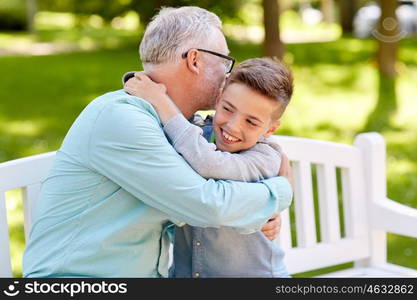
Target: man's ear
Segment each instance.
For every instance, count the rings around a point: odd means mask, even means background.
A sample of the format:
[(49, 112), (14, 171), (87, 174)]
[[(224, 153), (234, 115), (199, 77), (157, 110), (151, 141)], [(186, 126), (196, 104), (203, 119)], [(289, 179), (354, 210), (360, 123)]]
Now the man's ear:
[(186, 59), (186, 63), (189, 70), (194, 73), (198, 75), (200, 71), (198, 59), (198, 51), (194, 49), (190, 49), (185, 59)]
[(221, 94), (220, 94), (215, 101), (215, 109), (216, 109), (220, 102), (222, 97)]
[(263, 136), (263, 137), (267, 138), (271, 136), (281, 124), (281, 121), (279, 120), (274, 120), (276, 121), (272, 121), (270, 127), (267, 131)]

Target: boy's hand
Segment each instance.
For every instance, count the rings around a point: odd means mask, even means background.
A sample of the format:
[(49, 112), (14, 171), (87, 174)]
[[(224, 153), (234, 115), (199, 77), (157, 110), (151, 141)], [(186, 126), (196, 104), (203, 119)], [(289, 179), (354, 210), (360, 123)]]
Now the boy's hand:
[(278, 236), (281, 228), (281, 218), (279, 213), (278, 213), (274, 215), (268, 220), (268, 221), (262, 228), (261, 230), (264, 235), (270, 240), (272, 241), (273, 240)]
[(293, 188), (294, 188), (293, 181), (293, 174), (292, 169), (290, 165), (289, 160), (286, 154), (282, 152), (281, 153), (281, 164), (280, 169), (278, 175), (287, 178)]
[(180, 112), (176, 106), (169, 97), (166, 93), (167, 91), (165, 85), (156, 83), (153, 81), (146, 75), (142, 72), (135, 72), (135, 76), (131, 78), (126, 82), (124, 86), (124, 90), (130, 94), (146, 100), (154, 107), (164, 125), (173, 117)]
[(124, 86), (124, 90), (130, 94), (147, 100), (152, 103), (159, 101), (166, 96), (166, 89), (165, 85), (156, 83), (153, 81), (146, 75), (142, 72), (135, 72), (135, 76), (131, 78), (126, 82)]

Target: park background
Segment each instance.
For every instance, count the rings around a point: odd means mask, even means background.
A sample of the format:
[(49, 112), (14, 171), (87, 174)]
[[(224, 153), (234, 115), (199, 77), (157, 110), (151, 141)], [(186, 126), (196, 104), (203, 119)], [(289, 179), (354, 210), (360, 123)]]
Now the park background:
[[(388, 197), (406, 205), (417, 208), (417, 10), (415, 1), (382, 0), (375, 2), (364, 0), (173, 0), (0, 0), (0, 162), (57, 150), (72, 123), (85, 106), (96, 97), (106, 92), (122, 88), (121, 77), (126, 71), (141, 70), (138, 47), (145, 26), (161, 6), (195, 5), (209, 9), (220, 16), (232, 55), (240, 62), (248, 58), (268, 55), (280, 58), (293, 69), (295, 80), (295, 92), (277, 134), (312, 138), (351, 144), (358, 133), (369, 131), (379, 131), (387, 142)], [(20, 190), (6, 192), (6, 200), (11, 241), (14, 276), (21, 277), (21, 258), (25, 244)], [(389, 233), (388, 238), (388, 262), (417, 269), (417, 240)], [(321, 274), (319, 271), (295, 275), (299, 277)], [(331, 270), (350, 266), (346, 264)]]

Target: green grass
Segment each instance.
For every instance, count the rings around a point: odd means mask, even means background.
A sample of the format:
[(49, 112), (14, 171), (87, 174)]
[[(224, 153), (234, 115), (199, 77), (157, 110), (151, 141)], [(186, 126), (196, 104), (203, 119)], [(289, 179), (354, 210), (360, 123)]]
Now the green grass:
[[(125, 71), (140, 69), (136, 45), (125, 49), (102, 50), (45, 56), (11, 57), (0, 57), (0, 68), (2, 72), (0, 84), (0, 162), (57, 149), (70, 126), (82, 109), (93, 99), (102, 93), (121, 88), (121, 77)], [(343, 38), (334, 42), (287, 45), (285, 60), (293, 70), (295, 78), (295, 93), (277, 133), (335, 141), (351, 144), (356, 134), (361, 132), (377, 98), (377, 75), (374, 57), (375, 41)], [(390, 127), (381, 132), (387, 141), (388, 151), (388, 194), (390, 198), (412, 207), (417, 207), (417, 121), (415, 117), (417, 106), (415, 99), (417, 92), (417, 40), (401, 41), (398, 87), (399, 110)], [(13, 251), (13, 261), (16, 277), (21, 274), (20, 258), (24, 243), (21, 221), (21, 206), (16, 198), (19, 192), (8, 193), (8, 205)], [(417, 269), (417, 243), (414, 239), (388, 234), (388, 261)], [(261, 46), (229, 41), (231, 52), (239, 61), (261, 55)], [(307, 276), (318, 273), (304, 273), (296, 276)]]

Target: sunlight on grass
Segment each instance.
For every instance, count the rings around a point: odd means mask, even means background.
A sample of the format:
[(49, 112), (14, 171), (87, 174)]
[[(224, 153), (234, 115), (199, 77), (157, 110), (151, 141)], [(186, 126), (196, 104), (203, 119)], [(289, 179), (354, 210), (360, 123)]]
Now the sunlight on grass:
[(398, 95), (399, 103), (399, 109), (398, 114), (394, 117), (394, 121), (396, 125), (406, 128), (417, 128), (416, 107), (417, 84), (417, 66), (410, 66), (410, 67), (402, 69), (401, 75), (398, 81), (397, 91)]
[(3, 47), (13, 44), (16, 45), (27, 45), (33, 42), (33, 36), (30, 35), (26, 33), (17, 34), (13, 33), (0, 33), (0, 45)]
[(139, 29), (140, 27), (140, 17), (137, 12), (133, 11), (130, 11), (126, 13), (124, 17), (117, 17), (112, 20), (111, 25), (114, 29), (123, 30), (130, 30), (134, 31)]
[(0, 132), (2, 132), (5, 134), (13, 135), (28, 136), (35, 136), (41, 133), (41, 132), (43, 128), (41, 124), (43, 122), (36, 122), (31, 120), (21, 121), (9, 121), (5, 122), (0, 120), (1, 128), (2, 128)]
[(417, 171), (417, 164), (416, 162), (412, 162), (408, 160), (402, 160), (396, 159), (395, 162), (395, 169), (391, 172), (389, 173), (389, 177), (392, 173), (392, 177), (393, 176), (404, 174), (409, 174), (416, 173)]
[(71, 13), (61, 12), (55, 12), (41, 11), (36, 14), (36, 20), (35, 18), (36, 25), (38, 30), (47, 29), (54, 29), (52, 28), (61, 29), (68, 29), (74, 27), (76, 20), (75, 16)]

